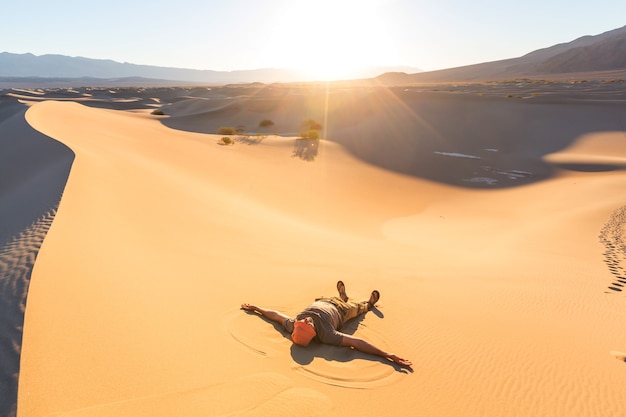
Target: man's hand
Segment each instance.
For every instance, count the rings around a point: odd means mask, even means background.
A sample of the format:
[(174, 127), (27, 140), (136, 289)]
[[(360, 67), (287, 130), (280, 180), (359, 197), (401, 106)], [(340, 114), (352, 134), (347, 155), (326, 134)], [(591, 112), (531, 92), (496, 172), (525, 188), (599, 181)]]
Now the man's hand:
[(394, 354), (386, 352), (375, 346), (369, 342), (361, 338), (353, 336), (347, 335), (343, 335), (341, 345), (354, 348), (362, 352), (379, 356), (390, 360), (399, 365), (407, 367), (411, 367), (412, 365), (411, 361), (401, 358)]
[(411, 367), (412, 366), (412, 362), (406, 359), (401, 358), (394, 354), (390, 354), (386, 357), (391, 360), (395, 363), (399, 365), (407, 367)]
[(247, 311), (256, 312), (260, 313), (262, 316), (272, 321), (282, 324), (291, 317), (277, 311), (272, 310), (268, 310), (248, 303), (243, 303), (241, 306), (242, 309)]

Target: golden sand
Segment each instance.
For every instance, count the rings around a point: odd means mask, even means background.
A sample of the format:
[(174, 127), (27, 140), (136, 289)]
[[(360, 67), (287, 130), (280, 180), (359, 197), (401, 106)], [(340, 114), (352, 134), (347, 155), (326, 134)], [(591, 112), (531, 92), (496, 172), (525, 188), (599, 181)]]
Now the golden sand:
[[(545, 156), (518, 169), (528, 174), (536, 162), (552, 168), (551, 175), (529, 180), (522, 186), (469, 188), (386, 169), (357, 158), (339, 141), (322, 140), (311, 158), (301, 158), (304, 144), (295, 137), (268, 136), (255, 142), (238, 141), (232, 146), (219, 145), (220, 135), (204, 134), (198, 101), (178, 108), (192, 133), (167, 127), (147, 111), (133, 112), (90, 107), (75, 102), (41, 101), (30, 107), (25, 118), (33, 128), (67, 145), (76, 155), (59, 208), (36, 261), (28, 295), (21, 360), (18, 416), (345, 416), (617, 416), (626, 413), (623, 388), (626, 383), (624, 300), (619, 279), (625, 280), (622, 242), (626, 155), (623, 131), (598, 129), (591, 119), (589, 131), (562, 149), (541, 151)], [(347, 330), (414, 362), (412, 369), (403, 369), (383, 360), (343, 348), (313, 344), (307, 348), (296, 347), (275, 325), (238, 309), (243, 301), (295, 315), (317, 296), (334, 294), (338, 279), (345, 281), (350, 297), (365, 298), (374, 287), (382, 293), (378, 308)], [(519, 103), (504, 98), (489, 102), (489, 109), (498, 109), (503, 125), (522, 109)], [(444, 162), (449, 176), (458, 175), (449, 159), (463, 163), (463, 152), (442, 147), (434, 157)], [(481, 135), (473, 121), (453, 120), (442, 110), (440, 123), (467, 123), (457, 128), (469, 138)], [(541, 128), (542, 135), (558, 134), (569, 128), (559, 121)], [(246, 110), (250, 127), (264, 115)], [(334, 134), (353, 134), (347, 120)], [(448, 95), (449, 107), (467, 98)], [(568, 105), (551, 103), (555, 112)], [(510, 158), (502, 151), (492, 158)], [(474, 101), (491, 99), (472, 95)]]

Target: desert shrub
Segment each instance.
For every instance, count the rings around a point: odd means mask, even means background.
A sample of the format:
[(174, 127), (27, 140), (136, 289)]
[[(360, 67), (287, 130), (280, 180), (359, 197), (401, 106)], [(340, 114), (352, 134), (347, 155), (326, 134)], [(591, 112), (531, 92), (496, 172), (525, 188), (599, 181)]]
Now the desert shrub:
[(156, 109), (151, 112), (152, 115), (165, 115), (165, 113), (160, 109)]
[(220, 139), (220, 144), (225, 145), (232, 145), (234, 144), (234, 140), (228, 136), (225, 136)]
[(305, 139), (309, 139), (318, 140), (320, 139), (319, 131), (315, 129), (311, 129), (300, 132), (300, 137)]
[(259, 126), (261, 128), (265, 128), (269, 127), (274, 126), (274, 122), (268, 119), (263, 119), (265, 120), (260, 121)]
[(322, 130), (322, 125), (317, 122), (311, 118), (309, 118), (302, 123), (302, 128), (309, 131), (314, 130), (318, 130), (316, 131)]
[(231, 127), (220, 127), (217, 132), (218, 134), (223, 135), (233, 135), (237, 134), (237, 130), (235, 128)]

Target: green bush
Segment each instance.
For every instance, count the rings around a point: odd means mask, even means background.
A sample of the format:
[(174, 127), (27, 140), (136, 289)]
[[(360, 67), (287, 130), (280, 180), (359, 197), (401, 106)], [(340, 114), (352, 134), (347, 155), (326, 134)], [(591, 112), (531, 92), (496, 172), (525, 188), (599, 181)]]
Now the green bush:
[(318, 130), (316, 131), (322, 130), (322, 125), (317, 122), (311, 118), (309, 118), (302, 123), (302, 128), (306, 130)]
[(220, 127), (217, 132), (218, 134), (223, 135), (233, 135), (237, 134), (237, 132), (235, 128), (231, 127)]
[(264, 119), (259, 123), (259, 127), (261, 128), (265, 128), (269, 127), (274, 126), (274, 122), (268, 119)]
[(165, 113), (160, 109), (156, 109), (151, 112), (152, 115), (165, 115)]
[(300, 132), (300, 137), (305, 139), (309, 139), (318, 140), (320, 139), (319, 131), (315, 129), (311, 129), (304, 131)]
[(225, 136), (220, 139), (220, 144), (225, 145), (233, 145), (234, 143), (233, 139), (227, 136)]

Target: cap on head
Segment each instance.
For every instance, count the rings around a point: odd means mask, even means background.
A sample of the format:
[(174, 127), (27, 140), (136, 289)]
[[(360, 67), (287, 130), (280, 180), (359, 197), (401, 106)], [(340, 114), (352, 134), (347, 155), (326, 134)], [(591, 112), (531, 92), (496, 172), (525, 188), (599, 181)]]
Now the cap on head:
[(294, 324), (294, 329), (291, 335), (293, 342), (298, 345), (303, 346), (307, 346), (316, 334), (315, 330), (309, 325), (303, 322), (297, 321)]

